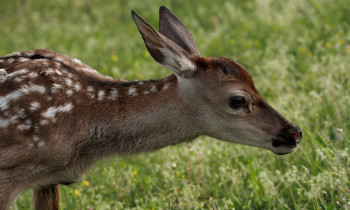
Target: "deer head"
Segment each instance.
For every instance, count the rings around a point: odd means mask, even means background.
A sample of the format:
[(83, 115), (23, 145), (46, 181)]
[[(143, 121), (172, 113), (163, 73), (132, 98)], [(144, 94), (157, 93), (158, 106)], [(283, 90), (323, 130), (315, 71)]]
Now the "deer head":
[(268, 149), (277, 154), (286, 154), (292, 152), (302, 138), (302, 132), (300, 128), (287, 120), (282, 116), (267, 103), (263, 99), (256, 89), (251, 76), (243, 66), (233, 60), (223, 57), (201, 57), (190, 32), (180, 20), (171, 12), (166, 7), (162, 6), (160, 10), (159, 32), (156, 31), (133, 11), (132, 14), (137, 27), (141, 34), (147, 48), (154, 60), (170, 70), (176, 75), (178, 84), (178, 93), (183, 101), (194, 113), (196, 125), (202, 134), (226, 141)]

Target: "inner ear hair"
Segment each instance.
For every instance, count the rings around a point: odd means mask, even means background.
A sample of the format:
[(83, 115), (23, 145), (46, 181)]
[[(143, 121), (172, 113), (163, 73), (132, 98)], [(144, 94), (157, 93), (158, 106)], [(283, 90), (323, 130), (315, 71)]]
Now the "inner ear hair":
[(191, 77), (196, 69), (196, 65), (192, 58), (193, 56), (179, 46), (174, 42), (162, 34), (156, 31), (146, 22), (139, 16), (138, 16), (136, 12), (132, 11), (132, 15), (139, 31), (141, 34), (147, 48), (153, 58), (159, 63), (167, 68), (171, 70), (177, 75), (181, 77)]

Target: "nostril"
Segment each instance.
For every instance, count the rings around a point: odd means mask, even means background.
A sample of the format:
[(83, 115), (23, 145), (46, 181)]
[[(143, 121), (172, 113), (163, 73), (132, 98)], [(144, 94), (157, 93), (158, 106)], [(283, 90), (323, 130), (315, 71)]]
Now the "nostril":
[(297, 144), (300, 143), (300, 142), (302, 138), (302, 132), (300, 131), (296, 132), (292, 132), (292, 134)]
[(283, 128), (278, 136), (280, 139), (284, 139), (285, 140), (287, 144), (293, 145), (295, 146), (301, 142), (302, 138), (302, 131), (299, 127), (292, 123), (291, 123), (283, 127)]

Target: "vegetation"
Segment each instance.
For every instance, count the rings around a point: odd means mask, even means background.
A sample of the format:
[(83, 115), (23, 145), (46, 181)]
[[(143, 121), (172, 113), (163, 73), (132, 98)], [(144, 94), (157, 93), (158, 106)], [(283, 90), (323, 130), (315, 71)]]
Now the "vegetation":
[[(156, 28), (158, 24), (158, 7), (165, 4), (190, 28), (201, 54), (205, 56), (226, 56), (243, 64), (250, 72), (261, 95), (287, 118), (302, 127), (304, 136), (299, 148), (294, 153), (284, 156), (278, 156), (266, 150), (231, 144), (204, 137), (190, 143), (169, 147), (150, 154), (142, 154), (131, 157), (115, 157), (102, 160), (83, 176), (82, 181), (67, 187), (61, 187), (61, 209), (258, 209), (342, 209), (350, 207), (349, 156), (350, 132), (350, 9), (348, 0), (327, 1), (323, 0), (285, 0), (281, 1), (261, 0), (232, 1), (216, 0), (191, 1), (177, 0), (128, 1), (124, 0), (93, 1), (43, 0), (30, 1), (18, 0), (2, 0), (0, 10), (0, 55), (27, 49), (46, 48), (80, 59), (102, 73), (114, 77), (134, 80), (155, 79), (167, 76), (170, 72), (154, 62), (148, 53), (130, 15), (130, 10), (135, 10)], [(19, 196), (11, 209), (28, 209), (31, 204), (31, 191), (26, 191)]]

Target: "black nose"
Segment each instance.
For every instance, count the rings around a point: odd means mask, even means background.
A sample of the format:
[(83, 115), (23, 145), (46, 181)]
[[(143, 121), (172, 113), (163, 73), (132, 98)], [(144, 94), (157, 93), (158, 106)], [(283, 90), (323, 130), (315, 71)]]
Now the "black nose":
[(300, 143), (302, 139), (302, 130), (297, 126), (291, 123), (290, 123), (283, 128), (278, 136), (280, 140), (281, 141), (288, 145), (296, 145)]

